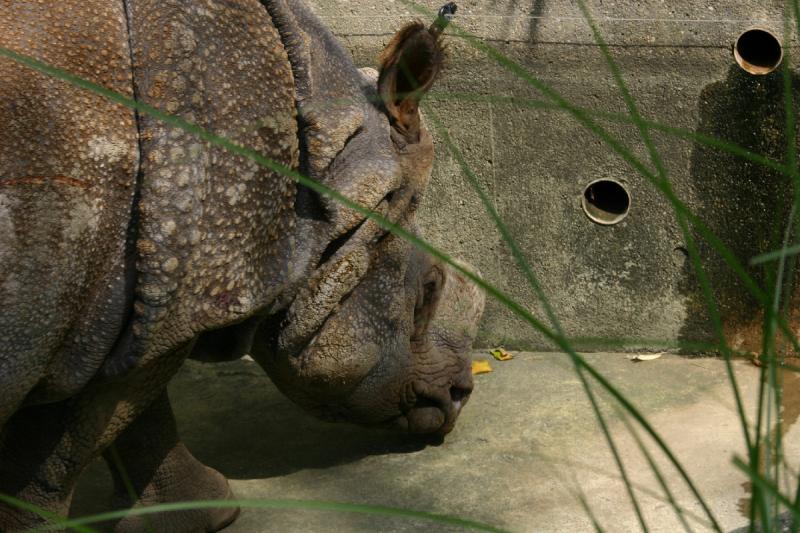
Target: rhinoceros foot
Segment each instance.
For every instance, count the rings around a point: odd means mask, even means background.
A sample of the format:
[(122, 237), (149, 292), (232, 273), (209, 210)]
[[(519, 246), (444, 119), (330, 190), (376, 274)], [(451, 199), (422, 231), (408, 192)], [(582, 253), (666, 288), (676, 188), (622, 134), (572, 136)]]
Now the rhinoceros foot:
[[(158, 504), (202, 500), (225, 500), (234, 498), (226, 477), (218, 472), (204, 465), (194, 458), (183, 444), (179, 443), (167, 455), (148, 484), (144, 487), (135, 503), (136, 507), (141, 507)], [(149, 515), (130, 516), (116, 523), (113, 530), (116, 533), (140, 533), (144, 531), (159, 531), (177, 533), (215, 532), (224, 528), (233, 522), (240, 512), (240, 508), (214, 508), (174, 511)], [(115, 508), (128, 508), (132, 503), (126, 489), (117, 483), (113, 502)]]
[[(115, 442), (104, 454), (114, 480), (113, 506), (118, 509), (199, 500), (229, 500), (234, 497), (226, 479), (222, 474), (204, 465), (194, 457), (179, 439), (175, 422), (167, 394), (163, 393)], [(147, 531), (178, 533), (212, 532), (221, 530), (235, 520), (239, 512), (239, 508), (207, 508), (127, 517), (115, 524), (113, 530), (118, 533), (139, 533)]]

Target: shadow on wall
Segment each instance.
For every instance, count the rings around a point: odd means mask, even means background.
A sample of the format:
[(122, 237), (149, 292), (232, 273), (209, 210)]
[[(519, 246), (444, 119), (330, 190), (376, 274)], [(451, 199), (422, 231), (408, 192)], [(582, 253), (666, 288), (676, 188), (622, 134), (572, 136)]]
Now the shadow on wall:
[(543, 15), (544, 11), (545, 0), (532, 0), (531, 16), (529, 30), (529, 41), (533, 43), (537, 42), (540, 19)]
[[(533, 43), (537, 42), (538, 34), (539, 24), (544, 12), (545, 0), (530, 0), (530, 9), (528, 12), (529, 21), (528, 34), (528, 42)], [(522, 3), (514, 0), (507, 4), (504, 18), (502, 35), (507, 35), (511, 34), (513, 22), (519, 12), (525, 12), (518, 9)], [(491, 12), (497, 12), (499, 5), (498, 0), (493, 0), (491, 6)]]
[[(693, 210), (733, 253), (760, 287), (771, 294), (774, 283), (776, 262), (753, 267), (748, 265), (751, 257), (779, 248), (782, 243), (791, 208), (793, 191), (790, 178), (770, 169), (708, 146), (695, 144), (691, 156), (689, 197), (694, 198)], [(752, 76), (735, 65), (730, 68), (725, 80), (707, 85), (700, 94), (698, 133), (731, 142), (780, 162), (784, 161), (786, 150), (783, 75), (780, 69), (766, 76)], [(759, 352), (761, 348), (763, 314), (757, 301), (714, 249), (696, 233), (700, 258), (712, 285), (722, 318), (726, 337), (731, 347), (737, 350)], [(690, 261), (686, 261), (680, 290), (687, 298), (687, 317), (679, 339), (684, 343), (715, 342), (705, 299)], [(785, 295), (794, 284), (789, 275), (784, 285)], [(793, 87), (798, 87), (798, 76), (792, 73)], [(792, 298), (792, 309), (797, 308), (796, 298)], [(787, 263), (787, 273), (791, 272), (793, 265)], [(795, 95), (795, 109), (799, 101)]]

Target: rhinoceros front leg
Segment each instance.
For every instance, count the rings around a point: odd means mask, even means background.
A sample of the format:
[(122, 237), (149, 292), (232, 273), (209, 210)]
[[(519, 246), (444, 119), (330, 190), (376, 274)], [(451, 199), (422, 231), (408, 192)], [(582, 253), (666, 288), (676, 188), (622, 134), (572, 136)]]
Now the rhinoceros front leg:
[[(75, 397), (61, 402), (26, 407), (14, 414), (6, 424), (0, 437), (0, 492), (17, 498), (48, 512), (63, 516), (67, 514), (76, 481), (85, 467), (124, 432), (164, 391), (168, 383), (192, 348), (190, 343), (172, 352), (150, 356), (123, 378), (112, 380), (96, 379)], [(38, 514), (0, 503), (0, 532), (9, 533), (41, 526), (45, 520)]]
[[(179, 439), (173, 413), (165, 390), (154, 403), (118, 437), (114, 444), (105, 451), (104, 457), (112, 473), (114, 481), (114, 507), (121, 508), (195, 500), (228, 499), (233, 496), (227, 481), (223, 475), (199, 462)], [(163, 513), (155, 515), (127, 517), (114, 526), (114, 532), (137, 533), (151, 530), (178, 533), (218, 531), (232, 522), (238, 516), (239, 508), (204, 509)], [(137, 497), (134, 501), (129, 492), (132, 487)]]

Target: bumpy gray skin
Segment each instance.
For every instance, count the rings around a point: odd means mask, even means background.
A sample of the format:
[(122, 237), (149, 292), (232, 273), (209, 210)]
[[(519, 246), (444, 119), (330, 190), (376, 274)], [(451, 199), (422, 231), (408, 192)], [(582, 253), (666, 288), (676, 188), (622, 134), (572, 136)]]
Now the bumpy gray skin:
[[(165, 389), (187, 356), (208, 360), (233, 359), (251, 351), (284, 392), (320, 416), (366, 424), (394, 424), (416, 433), (443, 435), (450, 430), (472, 386), (468, 353), (483, 300), (464, 280), (352, 211), (295, 184), (291, 179), (82, 90), (0, 58), (0, 491), (55, 513), (66, 514), (76, 479), (91, 459), (104, 452), (117, 482), (114, 500), (118, 506), (231, 496), (225, 477), (197, 462), (179, 441)], [(433, 157), (433, 143), (418, 119), (417, 101), (433, 82), (443, 61), (437, 34), (420, 25), (403, 28), (385, 50), (378, 81), (358, 72), (342, 49), (307, 9), (291, 0), (153, 0), (40, 2), (11, 0), (0, 5), (0, 44), (192, 121), (300, 171), (411, 229), (417, 204), (428, 180)], [(168, 514), (148, 519), (156, 531), (216, 531), (236, 518), (236, 510), (217, 509)], [(0, 503), (0, 531), (13, 531), (41, 524), (40, 516)], [(121, 462), (138, 495), (131, 502), (116, 466)], [(116, 531), (141, 531), (144, 524), (131, 517), (116, 524)]]
[(443, 436), (451, 430), (472, 389), (471, 363), (469, 353), (483, 307), (483, 294), (458, 273), (408, 246), (405, 242), (389, 235), (381, 243), (357, 289), (339, 304), (308, 345), (297, 353), (284, 342), (285, 330), (277, 326), (260, 328), (253, 346), (253, 356), (285, 394), (320, 418), (332, 421), (348, 421), (368, 425), (393, 425), (412, 433)]

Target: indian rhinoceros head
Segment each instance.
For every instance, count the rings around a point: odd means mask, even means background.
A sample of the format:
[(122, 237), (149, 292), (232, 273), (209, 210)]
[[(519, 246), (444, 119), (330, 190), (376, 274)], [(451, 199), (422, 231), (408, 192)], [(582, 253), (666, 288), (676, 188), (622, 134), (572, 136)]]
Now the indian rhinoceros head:
[(341, 301), (306, 345), (298, 348), (290, 345), (280, 321), (260, 330), (253, 354), (281, 390), (299, 404), (323, 419), (348, 421), (371, 425), (394, 425), (411, 433), (444, 435), (451, 430), (472, 389), (470, 351), (484, 303), (483, 294), (460, 273), (411, 247), (401, 239), (391, 235), (381, 240), (364, 277), (355, 290)]
[[(357, 212), (301, 186), (297, 197), (298, 233), (310, 257), (300, 254), (297, 264), (311, 263), (311, 269), (295, 268), (302, 281), (291, 302), (259, 327), (252, 353), (285, 393), (319, 416), (368, 424), (396, 423), (414, 433), (448, 433), (472, 387), (468, 354), (483, 298), (461, 278)], [(419, 116), (419, 100), (430, 88), (441, 69), (444, 55), (440, 41), (440, 26), (411, 23), (400, 30), (382, 52), (380, 72), (357, 71), (338, 45), (315, 35), (314, 21), (304, 9), (289, 2), (289, 11), (280, 11), (277, 2), (267, 4), (286, 44), (296, 80), (301, 144), (301, 171), (407, 229), (414, 229), (414, 213), (429, 179), (434, 155), (433, 143)], [(458, 315), (447, 327), (435, 329), (437, 309), (442, 308), (441, 317), (449, 316), (447, 301), (460, 301), (454, 296), (441, 302), (443, 293), (459, 294), (472, 303), (469, 312)]]

